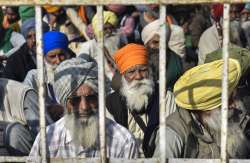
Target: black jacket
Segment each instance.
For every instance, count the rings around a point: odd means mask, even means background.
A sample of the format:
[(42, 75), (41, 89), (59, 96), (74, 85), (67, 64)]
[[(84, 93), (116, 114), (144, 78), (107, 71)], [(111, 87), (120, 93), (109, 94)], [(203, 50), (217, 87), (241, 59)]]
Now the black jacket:
[(25, 78), (28, 71), (32, 69), (36, 69), (36, 64), (33, 60), (29, 52), (29, 50), (26, 43), (20, 48), (20, 49), (13, 54), (7, 59), (7, 63), (5, 67), (4, 73), (4, 77), (10, 79), (22, 82)]
[[(106, 101), (106, 106), (108, 110), (113, 116), (116, 122), (125, 127), (128, 128), (128, 109), (126, 103), (126, 99), (120, 95), (119, 91), (115, 91), (115, 92), (107, 96)], [(155, 91), (149, 100), (149, 103), (147, 108), (145, 112), (148, 116), (148, 122), (146, 125), (146, 129), (144, 135), (143, 148), (145, 149), (149, 141), (150, 138), (151, 140), (151, 135), (155, 128), (157, 128), (159, 124), (159, 93), (158, 86), (156, 86), (155, 89)], [(144, 149), (144, 153), (146, 157), (150, 157), (146, 152)]]

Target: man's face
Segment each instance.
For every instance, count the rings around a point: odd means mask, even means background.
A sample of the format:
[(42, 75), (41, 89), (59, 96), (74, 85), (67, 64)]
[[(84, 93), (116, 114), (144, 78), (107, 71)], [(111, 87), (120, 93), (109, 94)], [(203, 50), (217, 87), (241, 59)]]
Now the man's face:
[[(236, 114), (238, 113), (236, 108), (230, 108), (229, 106), (228, 115), (228, 128), (227, 137), (228, 135), (227, 142), (227, 152), (229, 157), (232, 158), (244, 158), (249, 155), (250, 144), (249, 141), (246, 136), (243, 129), (241, 127), (240, 122), (232, 120), (235, 116), (239, 116)], [(201, 119), (202, 123), (207, 130), (209, 131), (215, 142), (219, 147), (221, 136), (220, 138), (221, 130), (221, 110), (219, 106), (218, 108), (213, 110), (202, 113)]]
[(68, 113), (74, 113), (78, 117), (81, 119), (87, 119), (91, 116), (97, 113), (98, 101), (98, 95), (91, 87), (86, 84), (83, 84), (69, 97), (67, 101), (67, 105)]
[(234, 5), (233, 4), (230, 8), (230, 20), (239, 20), (240, 18), (240, 10), (238, 6)]
[(130, 83), (135, 80), (139, 80), (148, 79), (149, 77), (149, 70), (147, 65), (137, 65), (135, 66), (134, 66), (130, 68), (124, 73), (124, 77), (128, 83)]
[(26, 37), (26, 40), (28, 48), (34, 53), (36, 52), (36, 34), (34, 30), (35, 29), (31, 29), (28, 33)]
[(159, 49), (160, 37), (158, 34), (155, 34), (152, 39), (147, 42), (146, 46), (151, 49)]
[(136, 111), (139, 112), (147, 108), (148, 102), (148, 101), (154, 90), (154, 83), (151, 76), (150, 76), (148, 68), (146, 65), (138, 65), (134, 67), (133, 67), (125, 72), (124, 76), (122, 76), (122, 86), (120, 90), (121, 95), (125, 97), (126, 99), (128, 108)]
[(63, 61), (67, 59), (68, 59), (67, 54), (65, 51), (65, 50), (58, 48), (50, 51), (49, 51), (45, 57), (46, 60), (49, 64), (54, 65), (58, 65)]
[(7, 7), (6, 9), (6, 13), (8, 21), (11, 25), (13, 23), (17, 21), (18, 21), (18, 17), (17, 13), (16, 13), (11, 9), (13, 8)]
[(92, 88), (85, 84), (83, 84), (68, 98), (67, 103), (67, 111), (65, 114), (65, 126), (68, 131), (69, 131), (72, 138), (73, 143), (77, 144), (75, 145), (80, 145), (86, 148), (94, 147), (96, 144), (98, 140), (98, 115), (97, 111), (98, 103), (98, 97), (96, 93)]
[(152, 69), (153, 73), (153, 77), (156, 82), (159, 78), (159, 35), (155, 35), (146, 45), (148, 55), (149, 65)]
[(108, 37), (112, 36), (113, 33), (115, 29), (113, 25), (109, 23), (105, 23), (103, 27), (104, 35), (104, 37)]

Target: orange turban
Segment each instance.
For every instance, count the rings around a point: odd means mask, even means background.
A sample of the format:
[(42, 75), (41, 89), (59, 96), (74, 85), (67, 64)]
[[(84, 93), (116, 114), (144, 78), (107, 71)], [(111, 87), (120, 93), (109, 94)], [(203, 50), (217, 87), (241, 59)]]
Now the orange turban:
[(58, 6), (46, 5), (42, 7), (48, 12), (46, 13), (50, 13), (50, 14), (58, 11), (62, 8)]
[(136, 44), (130, 43), (132, 44), (128, 44), (122, 48), (115, 52), (114, 57), (115, 62), (121, 74), (122, 74), (127, 70), (132, 67), (136, 65), (144, 65), (148, 63), (147, 57), (147, 53), (146, 48), (142, 45)]

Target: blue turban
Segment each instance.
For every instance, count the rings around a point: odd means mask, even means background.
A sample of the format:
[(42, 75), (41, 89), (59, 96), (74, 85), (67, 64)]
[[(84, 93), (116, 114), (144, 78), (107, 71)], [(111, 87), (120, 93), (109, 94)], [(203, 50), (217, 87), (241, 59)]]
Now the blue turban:
[(68, 49), (68, 39), (66, 35), (64, 33), (56, 31), (50, 31), (46, 33), (43, 36), (43, 47), (44, 53), (46, 56), (49, 51), (50, 51), (58, 48), (66, 50)]
[[(35, 18), (33, 17), (34, 18), (30, 18), (26, 20), (22, 23), (21, 30), (21, 34), (26, 38), (28, 34), (31, 29), (35, 30), (35, 26), (36, 22), (35, 23)], [(49, 27), (47, 23), (43, 22), (42, 21), (42, 25), (43, 33), (44, 33), (49, 31)]]

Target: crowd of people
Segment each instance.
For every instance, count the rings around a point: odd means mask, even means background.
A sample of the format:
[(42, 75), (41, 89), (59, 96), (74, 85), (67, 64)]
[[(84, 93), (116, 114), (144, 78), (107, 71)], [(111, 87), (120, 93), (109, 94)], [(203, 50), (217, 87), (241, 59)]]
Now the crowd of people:
[[(168, 5), (166, 16), (166, 93), (165, 97), (166, 113), (166, 158), (220, 158), (222, 87), (222, 76), (223, 62), (222, 57), (223, 27), (223, 4), (207, 4), (205, 5)], [(108, 5), (104, 7), (103, 18), (106, 114), (106, 139), (107, 157), (128, 159), (160, 157), (159, 123), (159, 66), (160, 32), (159, 5)], [(98, 19), (95, 6), (70, 6), (64, 7), (45, 5), (42, 9), (43, 50), (45, 83), (45, 108), (47, 156), (51, 158), (58, 157), (96, 157), (100, 156), (98, 100), (98, 56), (101, 51), (98, 47), (97, 36), (99, 32), (97, 25)], [(1, 111), (0, 120), (0, 155), (23, 156), (28, 156), (29, 161), (36, 162), (36, 157), (41, 155), (39, 124), (38, 87), (39, 83), (37, 75), (36, 50), (36, 23), (34, 6), (7, 7), (1, 6), (0, 11), (0, 104)], [(250, 125), (249, 121), (250, 105), (250, 88), (248, 84), (250, 79), (250, 4), (233, 4), (230, 8), (230, 33), (228, 75), (228, 129), (227, 152), (228, 158), (250, 158)]]

